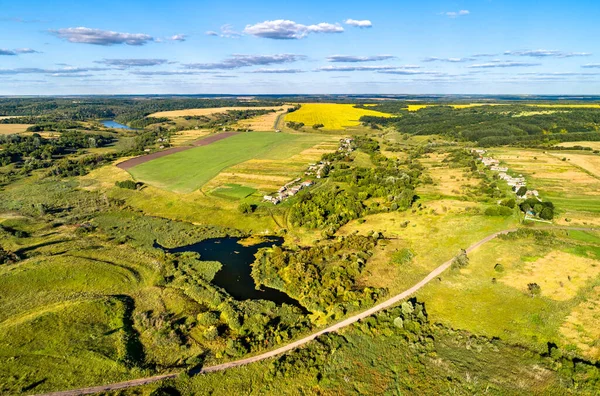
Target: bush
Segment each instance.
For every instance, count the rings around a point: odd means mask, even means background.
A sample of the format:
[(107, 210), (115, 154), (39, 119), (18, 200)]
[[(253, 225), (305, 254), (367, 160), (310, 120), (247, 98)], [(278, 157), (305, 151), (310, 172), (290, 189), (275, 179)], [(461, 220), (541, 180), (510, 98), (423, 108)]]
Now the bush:
[(500, 203), (500, 205), (513, 209), (515, 208), (516, 204), (516, 202), (514, 198), (509, 198), (502, 200)]
[(320, 123), (316, 124), (315, 124), (311, 127), (316, 130), (317, 130), (324, 127), (324, 124)]
[(465, 250), (462, 250), (460, 254), (456, 256), (452, 263), (451, 268), (457, 270), (455, 269), (459, 269), (467, 267), (469, 263), (469, 259), (467, 255)]
[(504, 270), (504, 266), (502, 264), (498, 263), (494, 266), (494, 270), (497, 272), (503, 272)]
[(414, 253), (409, 249), (408, 248), (404, 248), (399, 251), (394, 253), (392, 256), (392, 262), (396, 264), (405, 264), (411, 262), (414, 257)]
[(488, 207), (483, 213), (487, 216), (501, 216), (506, 217), (512, 215), (513, 211), (513, 210), (506, 206), (496, 206), (492, 207)]
[(238, 209), (241, 213), (245, 214), (249, 214), (254, 212), (255, 210), (255, 206), (245, 202), (243, 202), (238, 207)]
[(124, 181), (119, 181), (115, 182), (115, 185), (120, 188), (126, 189), (135, 190), (142, 186), (144, 184), (143, 183), (130, 180), (126, 180)]
[(530, 283), (526, 286), (528, 286), (528, 290), (530, 294), (532, 297), (539, 296), (541, 293), (541, 287), (536, 283)]

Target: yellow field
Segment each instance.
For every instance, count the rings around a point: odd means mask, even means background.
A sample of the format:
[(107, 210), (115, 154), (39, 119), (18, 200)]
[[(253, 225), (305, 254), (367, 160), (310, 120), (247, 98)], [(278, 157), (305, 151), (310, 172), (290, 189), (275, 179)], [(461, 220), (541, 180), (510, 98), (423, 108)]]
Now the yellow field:
[(564, 142), (557, 145), (557, 146), (564, 147), (572, 147), (576, 146), (589, 147), (595, 150), (600, 150), (600, 142), (584, 141), (580, 141), (576, 142)]
[(273, 106), (271, 107), (231, 107), (209, 108), (190, 109), (182, 110), (166, 111), (154, 113), (149, 115), (148, 117), (163, 117), (172, 118), (188, 116), (207, 116), (218, 113), (224, 113), (230, 110), (279, 110), (284, 106)]
[(342, 130), (349, 127), (358, 126), (360, 117), (366, 115), (382, 117), (391, 117), (392, 115), (371, 110), (356, 108), (351, 104), (303, 104), (300, 109), (292, 113), (286, 115), (285, 121), (301, 122), (305, 124), (305, 128), (310, 128), (316, 124), (323, 124), (325, 130)]
[(528, 283), (537, 283), (541, 288), (541, 296), (549, 298), (558, 301), (563, 301), (571, 299), (577, 295), (579, 289), (585, 286), (588, 281), (596, 277), (600, 274), (600, 263), (596, 260), (582, 257), (560, 251), (552, 251), (546, 255), (532, 262), (525, 263), (522, 268), (512, 271), (500, 279), (502, 283), (520, 290), (526, 293)]
[(197, 130), (194, 129), (190, 130), (186, 130), (178, 132), (170, 138), (170, 143), (174, 146), (178, 146), (187, 145), (192, 142), (197, 140), (209, 134), (211, 132), (207, 130)]
[(426, 156), (420, 161), (427, 169), (427, 173), (433, 180), (434, 184), (425, 184), (418, 186), (417, 193), (421, 195), (463, 196), (467, 194), (470, 189), (479, 185), (481, 181), (469, 176), (470, 172), (468, 168), (450, 168), (442, 162), (446, 157), (446, 154), (431, 153)]
[(246, 120), (242, 120), (238, 122), (238, 126), (252, 129), (254, 131), (272, 131), (277, 128), (275, 124), (278, 117), (286, 112), (288, 108), (290, 108), (293, 106), (284, 106), (279, 110), (274, 113), (270, 113), (250, 119)]
[(26, 131), (27, 128), (31, 126), (31, 124), (0, 124), (0, 135), (5, 134), (13, 134), (20, 133)]
[(421, 109), (429, 107), (431, 105), (408, 105), (407, 108), (408, 111), (417, 111)]
[(590, 295), (585, 302), (580, 303), (571, 313), (560, 328), (560, 333), (565, 343), (574, 345), (578, 347), (586, 357), (596, 360), (600, 359), (600, 287), (595, 287)]

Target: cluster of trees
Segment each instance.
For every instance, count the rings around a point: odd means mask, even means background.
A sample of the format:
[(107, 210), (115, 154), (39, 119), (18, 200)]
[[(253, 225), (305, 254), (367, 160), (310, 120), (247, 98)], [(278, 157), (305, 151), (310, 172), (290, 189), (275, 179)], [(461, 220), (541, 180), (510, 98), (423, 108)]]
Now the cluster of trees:
[(18, 163), (23, 162), (26, 158), (30, 160), (30, 167), (34, 169), (47, 166), (49, 161), (54, 157), (63, 156), (66, 154), (75, 152), (79, 149), (101, 147), (105, 146), (113, 142), (113, 138), (98, 134), (92, 134), (75, 131), (68, 131), (60, 134), (58, 138), (52, 139), (48, 139), (44, 138), (37, 133), (29, 136), (17, 135), (0, 135), (0, 164), (3, 166), (13, 163)]
[(288, 249), (275, 246), (271, 249), (260, 251), (253, 266), (252, 275), (256, 283), (282, 290), (305, 306), (322, 320), (339, 319), (348, 312), (373, 303), (381, 296), (385, 294), (385, 290), (359, 286), (358, 279), (362, 273), (378, 242), (380, 234), (368, 236), (353, 235), (346, 237), (341, 237), (330, 243), (304, 248)]
[(539, 201), (535, 198), (530, 198), (523, 201), (519, 206), (521, 211), (525, 213), (531, 214), (545, 220), (552, 220), (554, 217), (554, 204), (549, 201)]
[[(324, 189), (314, 192), (307, 191), (300, 193), (290, 212), (290, 220), (293, 225), (324, 229), (323, 235), (327, 237), (334, 234), (337, 229), (351, 220), (359, 218), (370, 213), (393, 210), (405, 210), (411, 206), (415, 197), (414, 189), (422, 170), (422, 166), (416, 161), (409, 160), (402, 162), (390, 159), (381, 154), (378, 142), (366, 137), (357, 137), (352, 144), (353, 148), (369, 154), (372, 162), (376, 166), (371, 168), (352, 166), (352, 157), (346, 153), (340, 151), (324, 155), (322, 160), (331, 163), (323, 176), (327, 175), (336, 184), (329, 189)], [(367, 205), (366, 201), (371, 198), (381, 198), (372, 200)]]
[(305, 124), (301, 122), (288, 121), (286, 124), (287, 127), (295, 130), (299, 130), (305, 126)]
[(136, 190), (142, 187), (144, 183), (140, 182), (136, 182), (132, 180), (126, 180), (124, 181), (116, 181), (115, 184), (117, 187), (125, 189)]

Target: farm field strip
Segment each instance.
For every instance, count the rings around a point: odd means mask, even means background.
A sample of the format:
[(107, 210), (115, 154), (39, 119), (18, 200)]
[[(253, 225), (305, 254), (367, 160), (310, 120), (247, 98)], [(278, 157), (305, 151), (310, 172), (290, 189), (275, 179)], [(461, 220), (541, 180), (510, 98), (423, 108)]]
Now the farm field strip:
[(25, 132), (30, 126), (33, 126), (30, 124), (0, 124), (0, 135), (13, 134), (17, 134)]
[(154, 113), (149, 115), (148, 117), (154, 117), (158, 118), (161, 117), (172, 118), (190, 116), (207, 116), (218, 113), (224, 113), (230, 110), (279, 110), (286, 106), (277, 106), (255, 107), (247, 106), (249, 107), (238, 106), (234, 107), (203, 108), (201, 108), (180, 110), (166, 111)]

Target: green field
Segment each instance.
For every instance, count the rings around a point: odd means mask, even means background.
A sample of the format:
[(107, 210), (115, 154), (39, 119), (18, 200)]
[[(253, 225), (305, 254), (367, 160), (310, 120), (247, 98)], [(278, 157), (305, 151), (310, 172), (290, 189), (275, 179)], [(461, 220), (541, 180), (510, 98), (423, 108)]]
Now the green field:
[(286, 115), (285, 121), (302, 122), (309, 128), (316, 124), (323, 124), (325, 130), (342, 130), (351, 127), (357, 126), (360, 124), (359, 120), (361, 116), (367, 116), (390, 117), (390, 114), (360, 108), (356, 108), (351, 104), (320, 104), (303, 104), (299, 110)]
[(199, 188), (226, 168), (251, 159), (273, 150), (277, 150), (278, 145), (299, 139), (296, 135), (261, 132), (255, 132), (236, 135), (216, 142), (209, 145), (195, 148), (189, 150), (153, 160), (130, 169), (130, 172), (136, 179), (168, 190), (187, 193)]
[(211, 193), (214, 195), (231, 199), (239, 200), (247, 197), (258, 191), (255, 189), (237, 184), (226, 184), (226, 185), (218, 188)]

